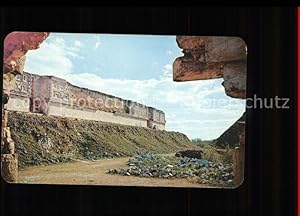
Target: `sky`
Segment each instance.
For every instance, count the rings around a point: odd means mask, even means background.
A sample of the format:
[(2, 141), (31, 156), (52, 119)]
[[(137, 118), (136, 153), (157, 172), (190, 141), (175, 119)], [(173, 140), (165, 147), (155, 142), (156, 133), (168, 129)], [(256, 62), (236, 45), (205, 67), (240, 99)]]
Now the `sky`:
[(175, 36), (92, 34), (50, 33), (49, 37), (41, 44), (39, 49), (27, 51), (24, 71), (41, 75), (53, 75), (65, 79), (72, 84), (135, 101), (164, 111), (166, 116), (166, 130), (182, 132), (187, 135), (190, 139), (199, 138), (203, 140), (215, 139), (219, 136), (239, 118), (245, 110), (245, 100), (236, 99), (226, 96), (222, 83), (223, 79), (204, 80), (183, 82), (174, 82), (172, 76), (172, 64), (175, 58), (183, 55), (181, 50), (177, 45)]

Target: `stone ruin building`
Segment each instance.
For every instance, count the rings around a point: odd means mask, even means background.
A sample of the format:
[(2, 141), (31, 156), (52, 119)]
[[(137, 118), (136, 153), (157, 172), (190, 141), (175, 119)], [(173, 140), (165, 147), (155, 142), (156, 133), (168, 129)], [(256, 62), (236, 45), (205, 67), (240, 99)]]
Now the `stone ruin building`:
[(121, 98), (96, 91), (90, 90), (86, 88), (82, 88), (71, 84), (65, 80), (54, 76), (42, 76), (23, 72), (23, 75), (16, 75), (15, 87), (10, 94), (10, 98), (7, 105), (7, 110), (35, 113), (41, 113), (46, 115), (99, 121), (115, 123), (134, 126), (146, 127), (161, 130), (165, 130), (165, 115), (163, 111), (129, 100), (125, 100)]
[[(132, 124), (138, 124), (149, 127), (160, 126), (163, 130), (165, 122), (163, 112), (140, 104), (98, 92), (92, 91), (74, 86), (61, 79), (55, 77), (31, 75), (23, 72), (25, 61), (27, 51), (37, 49), (42, 42), (49, 36), (49, 32), (12, 32), (4, 39), (3, 72), (2, 124), (1, 155), (1, 173), (3, 178), (8, 182), (16, 182), (18, 173), (18, 162), (17, 155), (14, 148), (14, 142), (11, 138), (10, 133), (10, 129), (7, 125), (8, 112), (14, 99), (26, 105), (23, 111), (30, 112), (38, 112), (50, 115), (57, 115), (69, 117), (79, 116), (79, 113), (84, 113), (90, 118), (95, 118), (97, 112), (102, 113), (98, 116), (109, 116), (122, 121)], [(177, 45), (183, 50), (183, 56), (177, 58), (173, 64), (173, 77), (174, 81), (185, 81), (224, 78), (223, 84), (226, 94), (231, 97), (245, 99), (246, 95), (247, 48), (245, 43), (241, 38), (235, 37), (188, 36), (176, 36)], [(238, 121), (239, 145), (235, 150), (233, 154), (234, 176), (236, 186), (240, 185), (244, 177), (245, 145), (245, 121)], [(77, 99), (80, 94), (93, 98), (97, 95), (114, 101), (124, 102), (123, 105), (113, 108), (109, 107), (95, 109), (96, 103), (91, 102), (89, 106), (83, 108)], [(42, 88), (44, 91), (36, 91), (37, 88)], [(58, 101), (61, 101), (60, 107), (57, 107)], [(159, 120), (159, 124), (155, 124), (155, 120)], [(78, 103), (72, 108), (74, 102), (74, 101)], [(132, 103), (137, 106), (132, 106), (127, 105)], [(17, 88), (15, 84), (19, 85)]]

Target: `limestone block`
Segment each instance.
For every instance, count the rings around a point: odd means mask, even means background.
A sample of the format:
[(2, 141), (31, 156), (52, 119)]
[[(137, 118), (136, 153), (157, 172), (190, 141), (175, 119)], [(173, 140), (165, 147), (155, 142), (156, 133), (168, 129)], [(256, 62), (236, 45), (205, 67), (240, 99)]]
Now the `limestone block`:
[(241, 38), (237, 37), (230, 37), (208, 36), (177, 36), (176, 40), (179, 47), (182, 48), (184, 53), (189, 53), (193, 56), (195, 61), (204, 61), (204, 59), (199, 58), (201, 51), (203, 58), (205, 54), (205, 62), (222, 62), (242, 60), (246, 59), (246, 44)]
[(17, 154), (1, 154), (1, 173), (2, 177), (5, 181), (10, 183), (15, 182), (17, 181), (18, 175), (18, 167), (17, 158)]
[(236, 98), (246, 98), (246, 70), (247, 53), (245, 41), (238, 37), (222, 37), (200, 36), (177, 36), (176, 39), (178, 46), (183, 49), (184, 56), (176, 58), (173, 64), (173, 81), (184, 81), (199, 80), (214, 79), (223, 77), (224, 79), (223, 85), (228, 96)]
[(7, 35), (4, 41), (4, 73), (8, 73), (10, 72), (18, 74), (22, 74), (25, 60), (24, 56), (28, 50), (30, 50), (37, 49), (42, 42), (48, 37), (49, 33), (47, 32), (11, 32), (11, 33)]
[(206, 63), (196, 62), (191, 59), (187, 59), (186, 57), (179, 57), (177, 58), (176, 58), (173, 64), (173, 80), (176, 81), (185, 81), (198, 80), (202, 80), (220, 78), (223, 76), (223, 64), (221, 63), (212, 63), (214, 64)]
[(247, 71), (245, 62), (241, 61), (242, 62), (238, 62), (230, 63), (226, 64), (223, 69), (223, 76), (224, 82), (221, 84), (224, 86), (226, 94), (231, 97), (238, 98), (246, 98), (246, 82), (247, 78), (246, 71)]
[(2, 122), (3, 120), (2, 128), (6, 128), (7, 127), (8, 119), (8, 112), (9, 111), (5, 110), (4, 109), (3, 116)]
[(234, 150), (233, 155), (233, 165), (234, 181), (234, 185), (237, 186), (241, 184), (243, 177), (242, 172), (241, 155), (241, 149), (240, 147), (236, 147)]
[(239, 147), (236, 147), (233, 154), (233, 163), (234, 181), (235, 185), (237, 186), (241, 184), (244, 178), (245, 157), (245, 121), (238, 121), (238, 125), (239, 141)]
[(9, 129), (9, 127), (5, 127), (4, 129), (3, 127), (3, 139), (4, 145), (2, 151), (2, 153), (10, 154), (14, 154), (15, 152), (15, 144), (11, 137), (10, 127)]
[(3, 75), (3, 94), (7, 95), (8, 96), (9, 96), (11, 92), (15, 87), (16, 80), (15, 78), (15, 74), (11, 73), (8, 73)]

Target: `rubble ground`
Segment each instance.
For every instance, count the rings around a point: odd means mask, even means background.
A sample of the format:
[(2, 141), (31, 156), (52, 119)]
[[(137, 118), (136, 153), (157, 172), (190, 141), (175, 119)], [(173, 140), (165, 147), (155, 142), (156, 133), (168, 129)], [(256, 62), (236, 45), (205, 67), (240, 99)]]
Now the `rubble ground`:
[(162, 178), (167, 179), (184, 178), (188, 178), (190, 181), (199, 183), (200, 184), (207, 184), (211, 186), (225, 186), (229, 187), (233, 186), (233, 172), (232, 163), (226, 163), (210, 161), (203, 159), (190, 158), (186, 157), (164, 156), (151, 153), (146, 153), (142, 154), (138, 154), (133, 158), (128, 160), (128, 168), (123, 168), (111, 169), (107, 172), (110, 174), (117, 174), (127, 176), (137, 176), (151, 178)]

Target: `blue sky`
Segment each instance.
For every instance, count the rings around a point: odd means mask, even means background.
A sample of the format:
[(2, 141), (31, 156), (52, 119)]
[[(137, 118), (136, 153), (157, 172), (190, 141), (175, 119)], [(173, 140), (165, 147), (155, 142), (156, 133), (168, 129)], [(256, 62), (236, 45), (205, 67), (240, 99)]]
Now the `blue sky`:
[(50, 33), (49, 37), (41, 44), (39, 49), (28, 51), (25, 67), (25, 71), (42, 75), (52, 75), (63, 78), (73, 84), (114, 95), (126, 99), (130, 99), (163, 110), (166, 115), (166, 130), (183, 132), (190, 138), (215, 139), (240, 117), (245, 109), (245, 101), (238, 99), (234, 99), (226, 96), (222, 84), (223, 79), (206, 80), (183, 82), (172, 82), (172, 64), (175, 58), (182, 55), (181, 50), (177, 45), (175, 36), (132, 35), (90, 34)]

